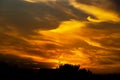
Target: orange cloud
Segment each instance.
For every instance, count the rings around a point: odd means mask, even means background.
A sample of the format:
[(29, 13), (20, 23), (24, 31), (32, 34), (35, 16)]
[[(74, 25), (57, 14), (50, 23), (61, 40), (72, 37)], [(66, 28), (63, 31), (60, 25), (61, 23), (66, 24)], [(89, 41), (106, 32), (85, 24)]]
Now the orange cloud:
[[(78, 40), (82, 40), (89, 44), (90, 45), (98, 47), (102, 47), (101, 44), (94, 41), (92, 41), (89, 37), (88, 38), (89, 34), (88, 32), (88, 36), (84, 36), (84, 31), (86, 31), (85, 28), (87, 28), (86, 22), (82, 22), (75, 20), (71, 20), (69, 21), (65, 21), (61, 23), (59, 27), (55, 29), (42, 31), (41, 30), (39, 31), (38, 29), (37, 33), (41, 34), (45, 37), (43, 38), (50, 40), (54, 42), (58, 45), (68, 45), (72, 44), (73, 41), (73, 45), (75, 41)], [(66, 37), (63, 37), (64, 36)]]
[[(70, 42), (71, 42), (76, 38), (78, 38), (78, 35), (77, 34), (82, 27), (85, 27), (85, 24), (82, 22), (74, 20), (70, 20), (72, 21), (66, 21), (61, 23), (59, 27), (55, 29), (42, 31), (40, 30), (41, 31), (37, 30), (38, 33), (43, 35), (44, 37), (45, 38), (53, 41), (61, 45), (62, 44), (70, 44)], [(66, 37), (63, 37), (64, 36)]]
[[(61, 23), (58, 27), (58, 28), (50, 30), (38, 30), (34, 31), (42, 35), (43, 39), (47, 40), (45, 41), (37, 40), (37, 44), (38, 42), (40, 46), (42, 44), (44, 45), (48, 43), (50, 43), (58, 45), (62, 47), (60, 50), (59, 48), (57, 52), (57, 49), (52, 50), (55, 52), (52, 52), (56, 54), (54, 55), (59, 55), (58, 58), (55, 59), (60, 60), (61, 63), (65, 63), (78, 64), (80, 63), (81, 65), (84, 64), (90, 64), (89, 59), (83, 51), (83, 50), (78, 48), (78, 49), (73, 47), (77, 46), (76, 45), (76, 40), (82, 40), (89, 44), (90, 45), (98, 47), (102, 47), (101, 46), (100, 44), (90, 40), (88, 36), (88, 38), (83, 35), (82, 34), (84, 30), (86, 27), (86, 23), (84, 22), (79, 21), (75, 20), (69, 20), (71, 21), (67, 21), (61, 22)], [(45, 49), (47, 51), (50, 49), (48, 48), (47, 50)], [(33, 43), (36, 41), (32, 41)], [(85, 46), (84, 44), (83, 46)], [(73, 45), (75, 46), (72, 46)]]
[(120, 19), (118, 15), (114, 12), (100, 8), (93, 5), (90, 5), (79, 3), (75, 0), (70, 0), (70, 4), (76, 8), (85, 12), (86, 13), (91, 15), (95, 17), (96, 18), (98, 19), (95, 19), (90, 16), (87, 18), (89, 21), (94, 22), (115, 22), (119, 23), (120, 21)]
[[(95, 65), (99, 63), (99, 62), (99, 58), (95, 55), (99, 52), (97, 52), (96, 48), (106, 49), (112, 49), (116, 50), (116, 48), (112, 48), (101, 45), (101, 43), (94, 40), (92, 39), (95, 38), (99, 40), (100, 40), (106, 36), (104, 35), (100, 35), (101, 31), (99, 32), (96, 30), (90, 29), (87, 22), (77, 21), (79, 20), (75, 20), (71, 19), (73, 20), (65, 21), (61, 22), (59, 26), (55, 29), (47, 30), (41, 30), (39, 29), (34, 31), (38, 34), (36, 35), (29, 35), (29, 38), (20, 36), (18, 34), (6, 33), (7, 34), (16, 38), (23, 40), (27, 42), (26, 44), (29, 44), (29, 47), (25, 48), (25, 45), (20, 45), (20, 46), (24, 46), (22, 47), (26, 49), (21, 49), (17, 48), (18, 46), (14, 46), (16, 45), (7, 48), (7, 46), (3, 48), (0, 49), (2, 49), (0, 52), (7, 54), (16, 55), (16, 56), (28, 59), (30, 59), (37, 62), (48, 62), (58, 64), (63, 64), (67, 63), (72, 64), (81, 64), (81, 66), (89, 68), (92, 67), (97, 67), (99, 66), (93, 66)], [(95, 56), (94, 63), (91, 63), (92, 60), (89, 59), (91, 59), (90, 56)], [(118, 37), (118, 35), (114, 35), (113, 37)], [(100, 54), (104, 53), (104, 50), (101, 50), (102, 53)], [(81, 41), (83, 41), (82, 43), (78, 43)], [(100, 60), (104, 60), (103, 61), (105, 60), (101, 59)], [(96, 33), (98, 34), (93, 34)], [(94, 46), (95, 48), (93, 48)], [(57, 66), (56, 64), (55, 66)], [(17, 49), (19, 50), (16, 50)], [(94, 49), (96, 50), (93, 50)], [(9, 53), (10, 52), (12, 53)]]

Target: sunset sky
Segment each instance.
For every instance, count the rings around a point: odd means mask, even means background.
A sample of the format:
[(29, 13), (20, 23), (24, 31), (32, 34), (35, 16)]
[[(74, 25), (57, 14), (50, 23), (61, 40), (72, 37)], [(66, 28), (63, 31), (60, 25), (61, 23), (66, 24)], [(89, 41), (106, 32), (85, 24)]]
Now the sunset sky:
[(47, 67), (51, 68), (56, 67), (60, 64), (80, 64), (82, 68), (87, 68), (91, 70), (96, 73), (101, 73), (120, 72), (120, 4), (120, 0), (0, 0), (0, 55), (4, 58), (9, 61), (10, 58), (5, 58), (11, 56), (17, 60), (19, 59), (25, 61), (25, 60), (29, 60), (34, 63), (35, 62), (41, 64), (42, 67)]

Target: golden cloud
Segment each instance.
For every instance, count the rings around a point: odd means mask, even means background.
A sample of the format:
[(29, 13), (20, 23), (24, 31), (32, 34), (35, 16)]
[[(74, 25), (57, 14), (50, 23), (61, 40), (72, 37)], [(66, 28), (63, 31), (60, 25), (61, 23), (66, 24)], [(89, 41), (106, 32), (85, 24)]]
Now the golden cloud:
[[(34, 31), (36, 32), (41, 35), (42, 35), (43, 39), (47, 40), (45, 41), (37, 40), (37, 43), (36, 40), (32, 41), (34, 44), (34, 42), (39, 44), (40, 45), (45, 45), (49, 43), (50, 43), (63, 47), (61, 48), (56, 49), (52, 50), (50, 50), (48, 49), (50, 48), (45, 49), (45, 53), (46, 52), (49, 50), (49, 51), (54, 51), (52, 52), (56, 54), (54, 55), (59, 55), (55, 58), (58, 60), (60, 60), (61, 63), (66, 63), (77, 64), (81, 63), (82, 64), (90, 64), (89, 58), (88, 57), (81, 48), (75, 48), (76, 46), (76, 40), (81, 40), (92, 46), (99, 47), (103, 47), (100, 44), (89, 39), (91, 38), (88, 37), (83, 35), (85, 27), (86, 29), (87, 27), (87, 26), (85, 22), (83, 22), (75, 20), (71, 20), (69, 21), (65, 21), (61, 22), (61, 23), (58, 27), (58, 28), (50, 30), (38, 30)], [(85, 46), (84, 43), (83, 46)], [(73, 45), (75, 46), (72, 46)]]
[(115, 22), (119, 23), (120, 21), (120, 19), (118, 15), (114, 12), (100, 8), (93, 5), (91, 5), (79, 3), (75, 0), (70, 0), (70, 4), (76, 8), (85, 12), (86, 13), (91, 15), (95, 17), (96, 18), (92, 18), (90, 15), (87, 19), (90, 21), (93, 22)]
[[(58, 46), (58, 44), (61, 45), (69, 45), (73, 43), (71, 42), (75, 42), (77, 40), (82, 40), (89, 44), (90, 45), (98, 47), (103, 47), (99, 44), (101, 43), (98, 43), (94, 41), (93, 41), (88, 37), (86, 36), (85, 38), (84, 31), (86, 31), (85, 28), (87, 28), (86, 22), (83, 22), (75, 20), (69, 20), (71, 21), (66, 21), (62, 22), (58, 28), (50, 30), (40, 31), (42, 30), (38, 31), (40, 30), (37, 31), (38, 33), (43, 35), (45, 39), (48, 39), (57, 43)], [(63, 37), (64, 36), (66, 37)]]
[[(0, 49), (2, 49), (1, 52), (7, 54), (9, 54), (24, 58), (34, 60), (32, 61), (41, 62), (48, 62), (58, 64), (63, 64), (67, 63), (72, 64), (81, 64), (81, 66), (89, 68), (92, 67), (98, 63), (99, 63), (99, 57), (101, 57), (100, 60), (105, 61), (102, 59), (102, 56), (98, 56), (97, 58), (96, 54), (100, 55), (106, 51), (103, 49), (111, 49), (116, 50), (116, 48), (112, 48), (101, 45), (103, 43), (93, 40), (93, 38), (100, 40), (106, 36), (99, 33), (103, 33), (103, 32), (89, 28), (88, 23), (89, 22), (84, 22), (76, 20), (70, 19), (72, 20), (61, 22), (59, 26), (55, 29), (45, 30), (41, 30), (39, 29), (34, 31), (39, 35), (29, 35), (29, 38), (23, 37), (18, 35), (18, 33), (15, 35), (10, 33), (6, 33), (7, 35), (12, 36), (19, 39), (23, 40), (27, 42), (26, 44), (29, 44), (29, 47), (25, 48), (25, 45), (19, 45), (24, 47), (24, 49), (18, 49), (17, 46), (15, 48), (15, 45), (7, 48), (7, 46), (3, 48)], [(100, 51), (96, 50), (96, 48), (102, 49), (101, 52), (103, 52), (99, 54)], [(92, 60), (91, 60), (90, 56), (94, 56), (96, 58)], [(94, 64), (90, 62), (94, 60)], [(82, 44), (78, 42), (83, 41)], [(94, 34), (94, 33), (98, 33), (99, 34)], [(95, 66), (93, 67), (97, 67), (99, 66)], [(57, 66), (56, 64), (54, 67)], [(13, 27), (12, 30), (14, 30)], [(114, 36), (117, 37), (119, 36)], [(17, 50), (15, 49), (17, 48)], [(9, 53), (10, 52), (12, 53)], [(107, 59), (107, 56), (106, 57)]]

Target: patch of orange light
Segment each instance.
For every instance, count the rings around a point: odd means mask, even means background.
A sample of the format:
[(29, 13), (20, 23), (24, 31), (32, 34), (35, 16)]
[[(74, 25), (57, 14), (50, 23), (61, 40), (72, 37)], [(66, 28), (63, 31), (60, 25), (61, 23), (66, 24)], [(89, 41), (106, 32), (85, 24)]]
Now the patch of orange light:
[(37, 33), (42, 34), (44, 39), (52, 41), (58, 43), (59, 45), (66, 44), (71, 44), (69, 43), (73, 41), (73, 40), (78, 38), (77, 32), (80, 32), (80, 29), (84, 27), (85, 27), (85, 23), (79, 21), (73, 20), (69, 20), (71, 21), (66, 21), (62, 22), (58, 28), (50, 30), (43, 30), (45, 31), (38, 30)]
[[(98, 19), (96, 19), (89, 17), (87, 19), (92, 22), (120, 22), (120, 19), (118, 15), (114, 12), (100, 8), (92, 5), (90, 5), (79, 3), (75, 0), (70, 0), (71, 5), (72, 5), (76, 8), (81, 10), (84, 11), (84, 12), (89, 14), (92, 15), (97, 18)], [(103, 14), (102, 15), (102, 13), (103, 13)]]

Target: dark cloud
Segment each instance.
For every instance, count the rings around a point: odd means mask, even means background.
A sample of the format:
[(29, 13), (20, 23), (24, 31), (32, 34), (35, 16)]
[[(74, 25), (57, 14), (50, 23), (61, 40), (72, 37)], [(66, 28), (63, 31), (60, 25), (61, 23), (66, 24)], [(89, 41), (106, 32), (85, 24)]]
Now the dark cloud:
[(33, 61), (30, 59), (26, 59), (12, 55), (7, 55), (7, 56), (2, 54), (1, 52), (0, 55), (0, 62), (2, 62), (3, 64), (3, 62), (8, 64), (10, 66), (20, 67), (23, 68), (34, 68), (32, 69), (40, 68), (46, 68), (55, 67), (53, 66), (57, 64), (54, 63), (44, 62), (39, 62)]
[(120, 5), (119, 6), (120, 2), (119, 0), (88, 0), (90, 1), (82, 0), (76, 0), (77, 2), (85, 4), (92, 5), (102, 8), (106, 9), (117, 12), (119, 15), (119, 13), (120, 9), (119, 11)]
[(0, 46), (13, 46), (15, 49), (16, 47), (19, 48), (21, 47), (21, 49), (23, 45), (24, 47), (24, 48), (28, 46), (30, 46), (29, 43), (21, 39), (11, 36), (4, 34), (0, 33), (0, 43), (1, 41)]
[(8, 26), (12, 26), (17, 28), (21, 33), (29, 35), (27, 34), (32, 33), (33, 33), (33, 30), (40, 29), (49, 29), (56, 28), (59, 24), (62, 20), (63, 21), (75, 18), (77, 19), (81, 19), (84, 18), (79, 16), (81, 15), (86, 16), (83, 13), (74, 8), (68, 4), (61, 1), (58, 1), (54, 4), (49, 2), (48, 4), (44, 3), (32, 3), (26, 2), (22, 0), (10, 0), (12, 1), (6, 0), (1, 0), (0, 5), (1, 3), (0, 10), (0, 14), (1, 12), (0, 16), (1, 20), (0, 21), (2, 24), (0, 25), (5, 27)]
[[(1, 33), (0, 36), (0, 40), (1, 44), (0, 42), (0, 48), (1, 48), (0, 52), (4, 52), (4, 54), (6, 54), (8, 53), (12, 55), (13, 53), (12, 52), (8, 52), (6, 53), (6, 49), (10, 49), (19, 51), (19, 52), (23, 51), (21, 52), (25, 52), (20, 54), (26, 54), (36, 56), (45, 57), (43, 58), (55, 58), (56, 55), (53, 53), (49, 52), (47, 54), (47, 51), (45, 51), (46, 49), (53, 50), (56, 48), (60, 48), (56, 45), (52, 44), (46, 44), (41, 46), (35, 45), (33, 45), (33, 44), (26, 41), (22, 39), (12, 36), (4, 34)], [(51, 55), (51, 57), (48, 55)], [(52, 55), (52, 54), (54, 54), (54, 55)], [(16, 54), (17, 56), (17, 53)]]
[(120, 7), (119, 3), (120, 5), (120, 0), (110, 0), (114, 5), (115, 10), (118, 12), (120, 12)]

